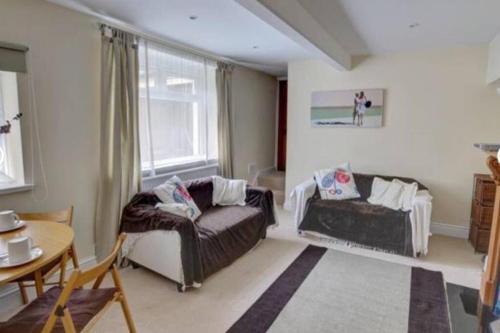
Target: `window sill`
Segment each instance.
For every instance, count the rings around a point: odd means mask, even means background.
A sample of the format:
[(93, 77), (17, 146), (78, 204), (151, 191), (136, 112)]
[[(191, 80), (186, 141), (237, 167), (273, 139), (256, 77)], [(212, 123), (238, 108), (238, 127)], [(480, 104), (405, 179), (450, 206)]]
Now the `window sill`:
[(185, 173), (187, 173), (204, 170), (213, 168), (217, 168), (219, 166), (218, 163), (212, 163), (210, 164), (205, 164), (201, 166), (186, 166), (183, 168), (177, 168), (173, 170), (164, 171), (155, 175), (156, 176), (143, 176), (143, 181), (153, 180), (156, 179), (161, 178), (170, 177), (174, 175), (181, 175)]
[(149, 173), (151, 172), (142, 171), (143, 179), (152, 179), (166, 176), (167, 175), (179, 173), (179, 174), (196, 171), (198, 170), (202, 170), (210, 168), (218, 167), (218, 160), (211, 160), (207, 163), (204, 159), (203, 161), (198, 161), (190, 163), (182, 164), (177, 165), (169, 167), (163, 167), (156, 169), (156, 173), (154, 176)]
[(0, 195), (12, 194), (13, 193), (31, 191), (35, 185), (31, 184), (10, 184), (12, 185), (0, 186)]

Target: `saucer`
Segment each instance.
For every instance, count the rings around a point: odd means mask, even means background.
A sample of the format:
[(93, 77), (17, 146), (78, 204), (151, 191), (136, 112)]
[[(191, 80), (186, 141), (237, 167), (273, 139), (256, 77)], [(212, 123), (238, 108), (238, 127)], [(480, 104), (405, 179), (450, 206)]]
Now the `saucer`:
[(16, 220), (14, 226), (8, 228), (2, 229), (0, 227), (0, 233), (16, 230), (26, 225), (25, 221), (20, 220)]
[(14, 261), (10, 260), (7, 253), (0, 255), (0, 268), (8, 268), (18, 266), (29, 263), (37, 259), (42, 256), (43, 252), (43, 250), (39, 247), (33, 247), (30, 251), (30, 257), (23, 260), (18, 261)]

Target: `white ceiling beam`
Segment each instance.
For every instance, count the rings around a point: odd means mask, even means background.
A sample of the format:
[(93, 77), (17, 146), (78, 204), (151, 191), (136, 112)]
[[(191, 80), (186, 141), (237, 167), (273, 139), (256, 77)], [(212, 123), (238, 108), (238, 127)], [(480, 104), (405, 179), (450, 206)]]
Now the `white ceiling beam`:
[(343, 71), (351, 69), (351, 56), (309, 13), (297, 0), (235, 0), (265, 22), (284, 34), (294, 41), (337, 69)]

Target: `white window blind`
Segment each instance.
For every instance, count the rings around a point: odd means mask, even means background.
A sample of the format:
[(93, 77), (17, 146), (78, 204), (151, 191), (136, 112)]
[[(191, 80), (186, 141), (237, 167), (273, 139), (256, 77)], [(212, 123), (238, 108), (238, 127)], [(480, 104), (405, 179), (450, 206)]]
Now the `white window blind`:
[(217, 103), (215, 81), (216, 64), (208, 59), (169, 48), (143, 39), (139, 46), (140, 79), (139, 84), (139, 124), (142, 168), (145, 176), (152, 176), (173, 170), (216, 163), (217, 159)]
[(4, 125), (10, 120), (11, 127), (9, 133), (0, 134), (0, 189), (11, 186), (24, 184), (24, 173), (22, 147), (20, 122), (12, 120), (19, 112), (18, 96), (17, 75), (15, 72), (0, 71), (0, 125)]

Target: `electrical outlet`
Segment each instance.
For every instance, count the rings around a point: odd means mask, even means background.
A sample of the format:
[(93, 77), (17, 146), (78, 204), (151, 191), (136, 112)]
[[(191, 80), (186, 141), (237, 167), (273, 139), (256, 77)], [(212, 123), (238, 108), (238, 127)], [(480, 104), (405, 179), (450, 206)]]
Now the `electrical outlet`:
[(252, 162), (248, 164), (248, 170), (247, 170), (249, 175), (252, 175), (256, 173), (257, 169), (257, 167), (255, 162)]

